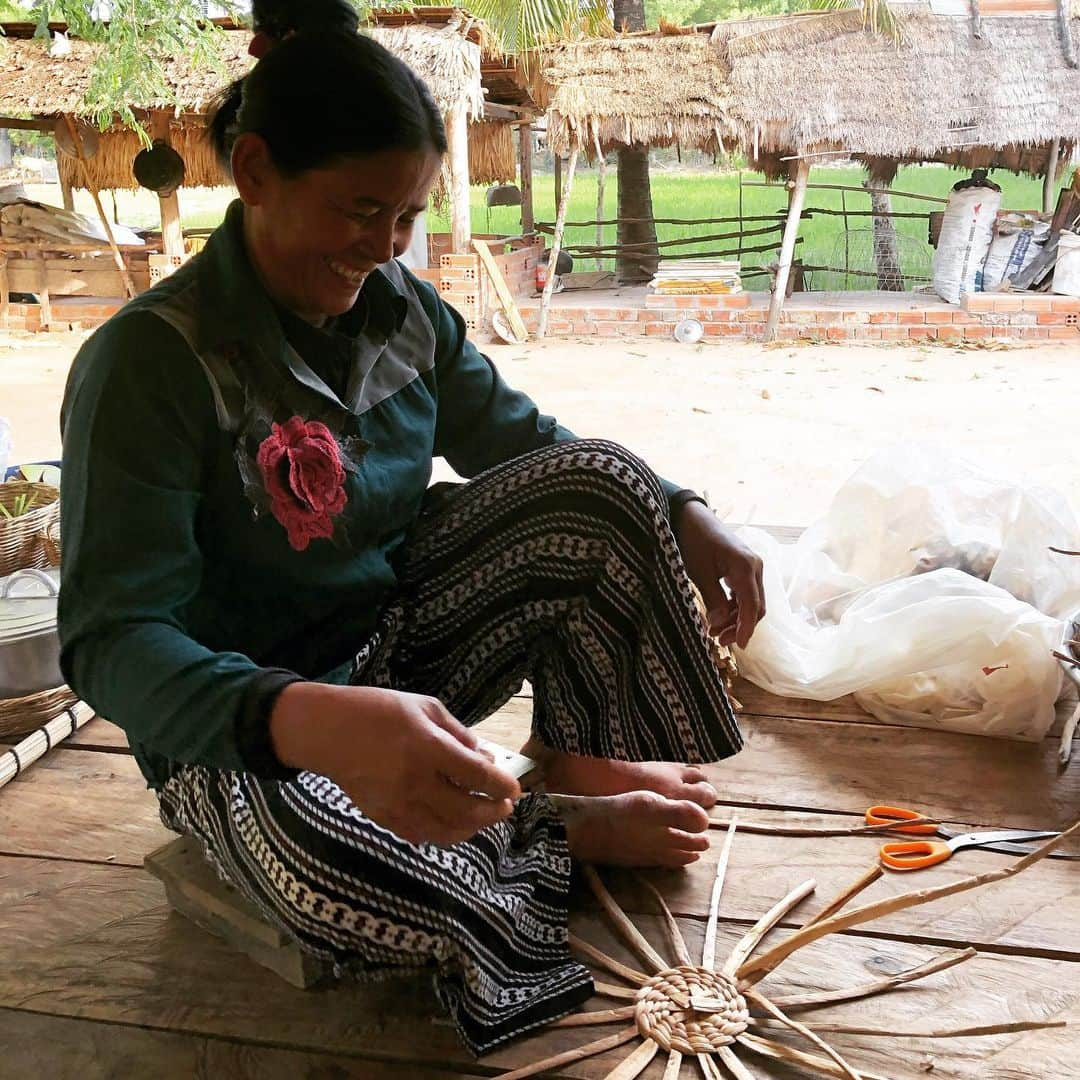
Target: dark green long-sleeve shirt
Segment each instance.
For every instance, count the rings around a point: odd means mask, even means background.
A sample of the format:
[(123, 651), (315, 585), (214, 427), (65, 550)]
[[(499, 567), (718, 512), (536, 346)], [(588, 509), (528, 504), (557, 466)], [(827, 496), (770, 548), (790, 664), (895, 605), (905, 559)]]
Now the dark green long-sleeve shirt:
[[(533, 449), (575, 436), (502, 381), (493, 365), (466, 340), (463, 322), (429, 287), (392, 262), (369, 276), (356, 307), (328, 330), (315, 330), (274, 308), (244, 250), (241, 204), (235, 204), (202, 253), (161, 285), (133, 301), (88, 340), (73, 363), (63, 407), (62, 581), (60, 615), (63, 672), (78, 695), (122, 727), (150, 784), (162, 783), (172, 762), (276, 775), (284, 772), (271, 753), (266, 721), (276, 692), (295, 678), (323, 678), (346, 663), (367, 638), (396, 582), (391, 559), (417, 513), (437, 455), (466, 477)], [(260, 441), (291, 416), (324, 422), (358, 465), (345, 479), (346, 502), (334, 540), (317, 539), (301, 552), (290, 545), (285, 529), (261, 504), (255, 455)], [(670, 499), (679, 500), (678, 488), (664, 482)]]

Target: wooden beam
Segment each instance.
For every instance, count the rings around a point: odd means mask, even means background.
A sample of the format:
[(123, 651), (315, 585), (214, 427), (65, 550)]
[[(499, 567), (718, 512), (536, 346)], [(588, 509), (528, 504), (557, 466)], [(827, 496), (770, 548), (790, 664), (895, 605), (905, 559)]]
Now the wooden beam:
[(561, 202), (562, 184), (562, 159), (560, 154), (553, 154), (554, 170), (554, 201), (556, 216), (557, 219)]
[(83, 170), (83, 175), (92, 196), (105, 232), (116, 264), (130, 299), (135, 297), (136, 293), (130, 274), (118, 247), (111, 226), (102, 206), (98, 189), (90, 174), (80, 134), (71, 115), (64, 113), (63, 119), (68, 129), (70, 136)]
[(790, 199), (787, 220), (784, 231), (778, 267), (763, 340), (767, 342), (775, 339), (780, 316), (783, 306), (792, 263), (802, 210), (805, 202), (810, 165), (806, 160), (797, 162), (794, 186), (790, 191)]
[(565, 225), (566, 215), (579, 153), (576, 146), (572, 151), (568, 163), (566, 181), (562, 192), (558, 209), (548, 268), (548, 274), (541, 300), (538, 331), (538, 338), (542, 340), (546, 336), (547, 317)]
[(10, 308), (10, 294), (7, 269), (8, 259), (6, 252), (0, 250), (0, 326), (6, 325)]
[(64, 178), (60, 173), (60, 183), (63, 205), (66, 210), (70, 211), (74, 211), (75, 207), (74, 200), (74, 193), (72, 187)]
[(533, 131), (531, 126), (521, 126), (518, 131), (519, 137), (519, 185), (521, 193), (521, 225), (522, 233), (531, 234), (535, 228), (533, 193)]
[(1060, 139), (1054, 138), (1049, 147), (1047, 168), (1044, 176), (1043, 193), (1043, 213), (1048, 214), (1055, 209), (1054, 187), (1057, 175), (1060, 157)]
[(464, 104), (454, 105), (448, 116), (446, 127), (449, 154), (451, 221), (451, 252), (458, 254), (470, 253), (471, 229), (468, 145), (468, 123)]
[(53, 131), (55, 124), (55, 120), (45, 119), (27, 119), (7, 117), (0, 117), (0, 128), (49, 132)]
[(41, 253), (37, 256), (38, 268), (38, 285), (37, 289), (40, 308), (40, 322), (43, 329), (48, 330), (52, 320), (51, 299), (45, 255)]
[[(183, 261), (185, 253), (182, 224), (177, 191), (159, 197), (159, 205), (164, 254), (168, 257)], [(153, 139), (163, 141), (167, 146), (171, 146), (171, 114), (165, 110), (155, 110), (151, 116), (150, 132)]]
[(513, 332), (519, 343), (523, 343), (528, 340), (528, 332), (508, 286), (496, 260), (485, 241), (474, 238), (472, 243), (491, 280), (494, 289)]

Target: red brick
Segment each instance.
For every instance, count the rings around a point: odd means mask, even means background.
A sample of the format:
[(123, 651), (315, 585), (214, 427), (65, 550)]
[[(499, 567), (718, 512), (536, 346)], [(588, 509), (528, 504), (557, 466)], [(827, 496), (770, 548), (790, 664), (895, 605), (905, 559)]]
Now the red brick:
[(719, 322), (704, 322), (703, 326), (706, 334), (712, 336), (735, 337), (740, 337), (744, 338), (748, 335), (745, 327), (742, 323)]
[(470, 268), (477, 269), (479, 266), (479, 259), (477, 255), (461, 254), (443, 254), (440, 258), (440, 263), (441, 267)]
[(1036, 327), (1022, 327), (1017, 332), (1018, 336), (1025, 340), (1029, 340), (1033, 339), (1040, 340), (1044, 340), (1048, 339), (1049, 333), (1049, 329)]
[(897, 322), (897, 313), (893, 311), (870, 312), (870, 324), (893, 324)]
[(954, 320), (954, 312), (949, 308), (944, 310), (928, 310), (925, 314), (925, 322), (928, 324), (951, 324)]
[(1044, 326), (1062, 326), (1069, 325), (1069, 314), (1064, 312), (1042, 312), (1037, 315), (1037, 325)]
[(702, 308), (741, 309), (749, 307), (751, 303), (751, 297), (749, 293), (739, 293), (735, 294), (702, 294), (694, 296), (695, 306)]
[(1022, 310), (1026, 312), (1048, 312), (1052, 310), (1053, 297), (1047, 295), (1039, 296), (1021, 296)]
[(962, 340), (965, 336), (965, 327), (950, 325), (948, 326), (940, 326), (936, 328), (937, 332), (936, 335), (938, 340), (946, 341), (955, 341)]
[(639, 309), (637, 312), (637, 321), (640, 323), (654, 323), (663, 321), (663, 317), (661, 313), (645, 309)]
[(646, 323), (645, 328), (646, 336), (654, 336), (671, 337), (673, 330), (670, 324), (664, 323)]
[(880, 330), (881, 340), (908, 340), (908, 328), (897, 326), (883, 326)]
[(597, 328), (595, 323), (587, 322), (581, 322), (575, 321), (572, 325), (572, 330), (575, 335), (590, 336), (597, 334)]
[(1006, 326), (994, 326), (992, 329), (992, 334), (995, 339), (1008, 339), (1018, 336), (1016, 329)]
[(1017, 296), (1000, 295), (994, 295), (993, 311), (1010, 313), (1024, 311), (1025, 299)]
[(1053, 327), (1049, 328), (1048, 337), (1053, 340), (1066, 340), (1075, 341), (1080, 340), (1080, 327), (1076, 326), (1067, 326), (1063, 327)]
[(1064, 297), (1056, 296), (1052, 298), (1052, 311), (1057, 312), (1063, 312), (1080, 313), (1080, 298)]
[(954, 311), (952, 314), (952, 321), (953, 325), (971, 326), (977, 326), (982, 325), (982, 321), (980, 317), (963, 311)]
[(843, 321), (844, 325), (861, 326), (871, 323), (871, 313), (866, 311), (848, 311), (843, 313)]
[(937, 336), (937, 327), (921, 326), (912, 326), (907, 329), (907, 336), (913, 340), (924, 340), (935, 339)]
[(586, 308), (585, 319), (593, 321), (622, 321), (637, 322), (637, 309), (631, 308), (598, 308)]
[(966, 293), (961, 298), (961, 305), (965, 310), (983, 312), (995, 310), (995, 304), (996, 298), (995, 294), (983, 293)]
[(986, 325), (971, 325), (964, 327), (964, 335), (965, 339), (986, 339), (992, 337), (993, 328)]
[(859, 328), (857, 336), (857, 340), (876, 340), (881, 341), (882, 333), (880, 327), (868, 326)]
[(926, 311), (910, 310), (898, 312), (897, 322), (902, 325), (924, 325), (926, 322)]
[(638, 323), (632, 322), (610, 321), (598, 320), (594, 322), (598, 336), (605, 337), (619, 337), (636, 336), (639, 332)]
[(829, 326), (825, 328), (825, 336), (827, 340), (846, 340), (849, 336), (849, 330), (843, 326)]

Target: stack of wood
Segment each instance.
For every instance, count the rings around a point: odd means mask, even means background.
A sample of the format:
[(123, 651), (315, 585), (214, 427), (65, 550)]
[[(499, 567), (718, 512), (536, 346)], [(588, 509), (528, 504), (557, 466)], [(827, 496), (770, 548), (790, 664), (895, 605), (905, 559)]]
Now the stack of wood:
[(741, 268), (738, 260), (716, 259), (689, 259), (685, 260), (661, 260), (650, 285), (658, 294), (667, 295), (723, 294), (734, 294), (742, 291), (740, 272)]
[(1053, 279), (1053, 273), (1057, 260), (1061, 233), (1080, 231), (1080, 168), (1074, 174), (1071, 185), (1061, 190), (1048, 238), (1040, 254), (1026, 267), (1009, 280), (1013, 290), (1051, 291)]

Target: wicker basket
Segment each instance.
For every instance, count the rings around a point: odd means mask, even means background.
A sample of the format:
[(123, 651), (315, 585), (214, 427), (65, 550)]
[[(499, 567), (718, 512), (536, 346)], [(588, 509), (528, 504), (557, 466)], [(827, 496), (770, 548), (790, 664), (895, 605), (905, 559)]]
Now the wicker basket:
[[(51, 565), (49, 546), (46, 542), (58, 524), (60, 510), (59, 489), (49, 484), (23, 481), (9, 481), (0, 485), (0, 505), (13, 512), (20, 497), (26, 494), (32, 498), (33, 504), (30, 510), (12, 519), (0, 513), (0, 577), (24, 568), (43, 568)], [(58, 545), (55, 553), (58, 557)]]
[(58, 688), (15, 699), (0, 699), (0, 740), (9, 741), (30, 733), (50, 722), (76, 703), (78, 698), (66, 685)]

